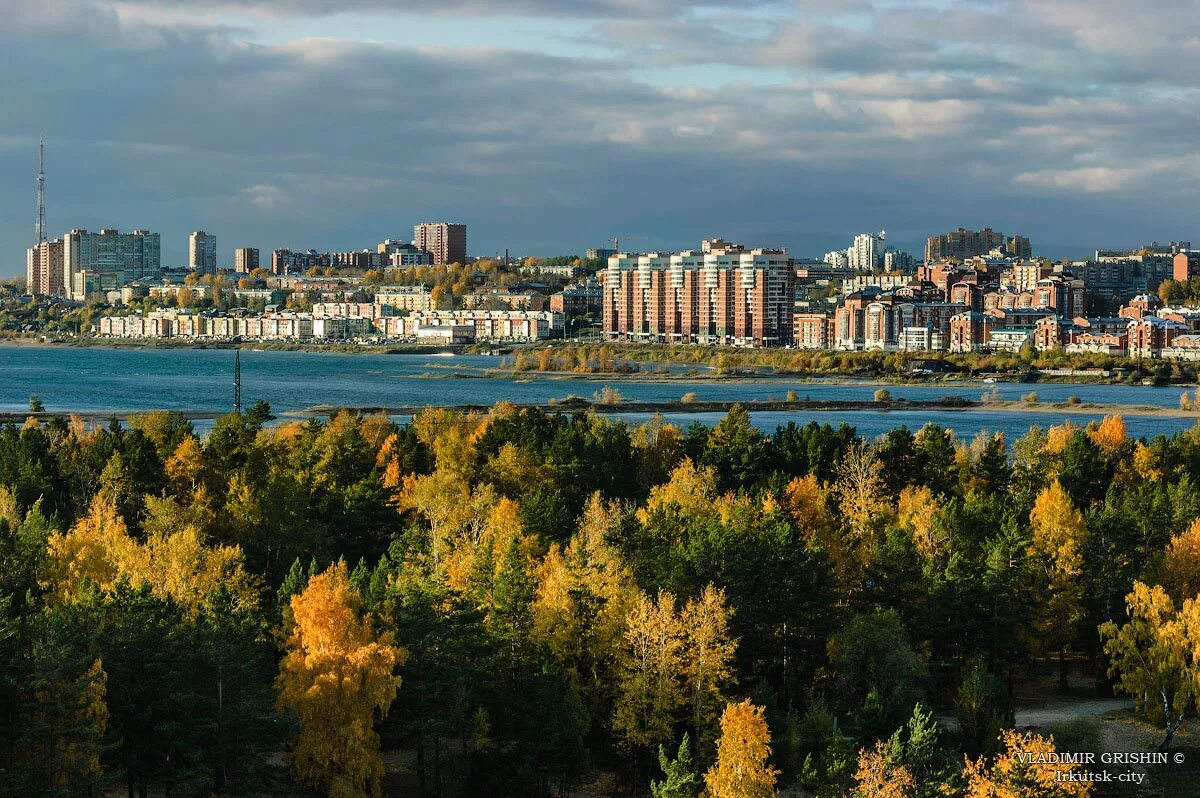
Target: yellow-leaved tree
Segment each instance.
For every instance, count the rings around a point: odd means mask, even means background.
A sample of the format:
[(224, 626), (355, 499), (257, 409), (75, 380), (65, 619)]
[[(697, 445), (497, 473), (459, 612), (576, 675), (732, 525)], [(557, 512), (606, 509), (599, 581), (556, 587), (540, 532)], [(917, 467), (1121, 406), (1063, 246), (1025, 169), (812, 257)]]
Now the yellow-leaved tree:
[(835, 562), (845, 562), (847, 555), (842, 537), (838, 534), (837, 525), (828, 507), (828, 491), (818, 480), (814, 473), (801, 477), (793, 478), (785, 490), (785, 506), (795, 525), (810, 546), (820, 546), (828, 552)]
[(1000, 735), (1006, 750), (998, 755), (990, 767), (984, 758), (973, 760), (966, 758), (963, 772), (967, 782), (966, 798), (1084, 798), (1093, 794), (1093, 786), (1090, 782), (1071, 781), (1066, 777), (1080, 766), (1076, 764), (1048, 761), (1055, 752), (1053, 741), (1033, 733), (1020, 733), (1013, 730), (1006, 730)]
[(940, 504), (928, 486), (907, 486), (900, 493), (897, 509), (898, 522), (904, 528), (910, 531), (914, 546), (925, 561), (939, 560), (949, 554), (949, 537), (939, 523)]
[(1082, 585), (1080, 581), (1083, 565), (1083, 554), (1087, 531), (1083, 515), (1074, 505), (1061, 483), (1055, 480), (1039, 494), (1030, 513), (1031, 540), (1028, 555), (1043, 573), (1047, 592), (1042, 626), (1052, 637), (1057, 645), (1060, 670), (1060, 681), (1065, 687), (1066, 677), (1065, 648), (1082, 613)]
[(112, 588), (120, 579), (128, 579), (133, 585), (148, 584), (156, 595), (171, 598), (194, 613), (218, 586), (226, 587), (239, 605), (252, 609), (259, 604), (260, 586), (258, 578), (245, 570), (243, 553), (239, 547), (206, 545), (203, 535), (193, 525), (182, 521), (176, 526), (153, 511), (148, 517), (145, 542), (140, 544), (130, 535), (116, 505), (97, 494), (84, 516), (65, 534), (55, 533), (49, 540), (50, 562), (48, 587), (60, 600), (67, 600), (78, 591), (85, 577), (104, 589)]
[(582, 693), (597, 704), (607, 703), (615, 686), (613, 671), (621, 651), (627, 616), (636, 594), (634, 577), (611, 539), (627, 517), (629, 510), (616, 501), (605, 502), (597, 491), (588, 499), (580, 521), (580, 531), (573, 536), (565, 549), (553, 543), (537, 570), (537, 584), (532, 610), (534, 639), (549, 650), (556, 660), (578, 679)]
[(645, 507), (637, 513), (643, 522), (655, 512), (675, 511), (688, 520), (698, 520), (711, 517), (714, 513), (714, 502), (717, 497), (717, 475), (714, 468), (707, 466), (698, 466), (689, 458), (685, 458), (673, 469), (669, 482), (653, 487)]
[(1180, 603), (1187, 599), (1200, 595), (1200, 519), (1196, 519), (1186, 530), (1172, 537), (1168, 545), (1158, 572), (1158, 581), (1176, 603)]
[(634, 599), (626, 621), (624, 636), (625, 645), (618, 669), (618, 692), (613, 721), (613, 731), (624, 749), (651, 748), (672, 739), (676, 714), (684, 704), (685, 697), (680, 677), (683, 672), (684, 631), (676, 612), (676, 600), (674, 594), (662, 590), (656, 601), (641, 593)]
[(729, 624), (733, 611), (727, 604), (724, 590), (715, 588), (710, 582), (697, 599), (689, 600), (684, 607), (681, 618), (685, 636), (684, 668), (692, 709), (693, 734), (699, 751), (705, 751), (714, 737), (710, 731), (726, 701), (725, 689), (733, 680), (733, 660), (738, 644), (729, 636)]
[(873, 448), (859, 442), (847, 448), (838, 466), (838, 477), (833, 489), (838, 509), (844, 523), (844, 532), (850, 556), (839, 574), (843, 579), (853, 582), (861, 575), (863, 569), (871, 562), (882, 539), (883, 523), (891, 512), (893, 501), (883, 476), (883, 464)]
[(716, 763), (705, 773), (706, 798), (770, 798), (776, 795), (775, 785), (780, 771), (768, 764), (771, 754), (770, 733), (762, 707), (755, 706), (748, 700), (728, 704), (720, 720), (721, 736), (718, 743)]
[(362, 598), (350, 583), (345, 562), (339, 562), (310, 580), (305, 589), (291, 599), (293, 625), (276, 682), (279, 706), (295, 711), (301, 727), (287, 755), (299, 781), (333, 795), (354, 791), (379, 794), (383, 772), (379, 737), (374, 727), (377, 717), (385, 716), (402, 681), (393, 671), (406, 660), (406, 651), (393, 645), (390, 633), (377, 635), (361, 612)]
[(857, 768), (854, 776), (855, 786), (852, 798), (911, 798), (915, 789), (915, 780), (910, 770), (901, 763), (889, 752), (887, 744), (878, 740), (872, 750), (863, 749), (859, 752)]
[(1193, 706), (1200, 671), (1197, 667), (1197, 657), (1200, 652), (1200, 605), (1193, 598), (1186, 601), (1178, 615), (1171, 598), (1161, 586), (1150, 586), (1138, 580), (1126, 598), (1128, 623), (1120, 626), (1110, 621), (1100, 626), (1099, 631), (1110, 663), (1109, 675), (1117, 678), (1116, 689), (1134, 697), (1150, 717), (1163, 727), (1164, 739), (1160, 747), (1164, 751), (1171, 743), (1186, 714)]

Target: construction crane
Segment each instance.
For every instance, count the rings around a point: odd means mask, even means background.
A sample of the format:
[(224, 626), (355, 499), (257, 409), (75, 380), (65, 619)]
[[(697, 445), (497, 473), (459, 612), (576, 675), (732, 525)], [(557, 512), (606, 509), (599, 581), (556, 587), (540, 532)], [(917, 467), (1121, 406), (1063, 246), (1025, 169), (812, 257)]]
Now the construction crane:
[(619, 253), (621, 252), (620, 247), (620, 242), (623, 238), (626, 240), (632, 239), (645, 240), (645, 236), (636, 235), (622, 236), (618, 235), (609, 239), (610, 243), (614, 243), (614, 249)]

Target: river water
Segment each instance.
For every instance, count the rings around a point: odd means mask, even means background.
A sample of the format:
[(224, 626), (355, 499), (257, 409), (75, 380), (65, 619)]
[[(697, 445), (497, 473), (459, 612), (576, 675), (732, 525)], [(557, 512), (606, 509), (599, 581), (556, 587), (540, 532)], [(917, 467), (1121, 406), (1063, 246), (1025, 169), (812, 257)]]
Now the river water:
[[(793, 389), (801, 399), (870, 400), (879, 385), (856, 381), (767, 379), (732, 382), (675, 379), (664, 381), (538, 377), (455, 378), (454, 374), (476, 374), (499, 365), (499, 358), (485, 356), (375, 355), (305, 352), (242, 351), (243, 405), (265, 399), (276, 412), (301, 410), (315, 406), (415, 406), (445, 404), (541, 403), (574, 395), (588, 398), (607, 385), (633, 401), (673, 401), (690, 392), (699, 400), (726, 401), (782, 398)], [(232, 408), (233, 351), (223, 350), (70, 348), (62, 347), (0, 346), (0, 412), (25, 410), (30, 394), (37, 394), (49, 411), (118, 412), (156, 409), (222, 411)], [(787, 421), (849, 423), (862, 434), (872, 437), (903, 424), (915, 430), (929, 420), (955, 430), (960, 437), (973, 437), (979, 430), (1002, 431), (1011, 439), (1024, 433), (1032, 425), (1047, 426), (1069, 420), (1082, 425), (1100, 415), (984, 410), (857, 410), (853, 411), (774, 411), (754, 413), (755, 424), (768, 431)], [(1109, 385), (939, 383), (934, 385), (888, 386), (893, 398), (929, 399), (952, 395), (976, 399), (995, 388), (1003, 399), (1015, 399), (1034, 390), (1043, 402), (1060, 402), (1073, 395), (1085, 402), (1136, 404), (1176, 408), (1183, 388)], [(1196, 420), (1188, 417), (1130, 417), (1125, 418), (1131, 435), (1150, 437), (1190, 428)], [(722, 414), (674, 412), (664, 415), (675, 423), (715, 423)], [(641, 421), (648, 413), (618, 414), (632, 421)], [(199, 430), (211, 425), (198, 420)]]

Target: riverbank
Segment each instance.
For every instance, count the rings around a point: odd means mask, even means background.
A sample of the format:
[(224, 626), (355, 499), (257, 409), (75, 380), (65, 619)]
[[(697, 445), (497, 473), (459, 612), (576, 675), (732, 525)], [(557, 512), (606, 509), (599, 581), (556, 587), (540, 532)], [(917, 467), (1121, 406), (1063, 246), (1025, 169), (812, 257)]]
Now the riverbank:
[[(845, 379), (891, 385), (916, 385), (943, 382), (1016, 382), (1036, 384), (1122, 385), (1195, 385), (1199, 376), (1194, 364), (1163, 361), (1140, 361), (1102, 355), (1043, 352), (1031, 358), (1011, 353), (884, 352), (772, 349), (689, 345), (653, 346), (634, 344), (556, 341), (531, 344), (505, 344), (500, 367), (456, 375), (520, 379), (544, 376), (591, 380), (646, 380), (711, 381), (788, 379), (793, 380)], [(178, 339), (126, 339), (85, 336), (40, 337), (10, 336), (0, 338), (0, 346), (140, 350), (212, 350), (279, 351), (374, 355), (463, 355), (496, 353), (498, 346), (483, 344), (432, 345), (411, 343), (364, 344), (267, 341), (202, 341)]]
[(1195, 384), (1197, 376), (1196, 364), (1161, 360), (1143, 360), (1092, 353), (1066, 353), (1058, 350), (986, 353), (812, 350), (668, 344), (552, 342), (518, 348), (511, 361), (513, 373), (598, 373), (624, 377), (636, 372), (705, 368), (717, 374), (765, 375), (797, 377), (841, 377), (888, 380), (898, 384), (927, 381), (931, 376), (952, 376), (956, 380), (1091, 384), (1144, 384), (1148, 379), (1155, 384)]
[(274, 341), (200, 341), (176, 339), (135, 339), (86, 337), (46, 340), (12, 337), (0, 339), (0, 346), (14, 346), (24, 348), (94, 348), (128, 350), (189, 350), (206, 351), (210, 350), (275, 351), (387, 355), (391, 354), (418, 355), (464, 354), (470, 347), (460, 344), (435, 345), (402, 343), (380, 344), (331, 343), (326, 344)]
[[(1038, 402), (991, 400), (970, 400), (956, 395), (930, 400), (773, 400), (709, 401), (692, 400), (660, 401), (591, 400), (580, 397), (537, 403), (519, 403), (514, 406), (537, 408), (549, 413), (560, 412), (592, 411), (608, 415), (660, 413), (725, 413), (738, 404), (751, 412), (809, 412), (874, 411), (882, 413), (921, 410), (966, 412), (979, 411), (1020, 414), (1117, 415), (1125, 417), (1200, 418), (1200, 411), (1131, 404), (1083, 402)], [(321, 404), (278, 413), (280, 418), (296, 420), (314, 417), (328, 417), (342, 410), (366, 414), (382, 413), (391, 416), (411, 416), (429, 407), (437, 407), (462, 412), (488, 412), (492, 404), (430, 404), (416, 405), (341, 407)], [(43, 421), (56, 417), (75, 417), (89, 423), (103, 423), (114, 417), (121, 420), (158, 410), (113, 410), (104, 412), (88, 411), (59, 411), (38, 413), (0, 412), (0, 423), (23, 423), (30, 417)], [(192, 421), (213, 420), (230, 411), (194, 409), (169, 411)]]

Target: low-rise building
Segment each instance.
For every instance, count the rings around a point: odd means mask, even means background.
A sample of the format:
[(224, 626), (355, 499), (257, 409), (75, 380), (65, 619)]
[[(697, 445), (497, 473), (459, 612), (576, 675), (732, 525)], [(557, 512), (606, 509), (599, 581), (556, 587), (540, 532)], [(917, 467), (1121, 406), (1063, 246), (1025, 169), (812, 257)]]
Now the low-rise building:
[(557, 313), (561, 313), (570, 316), (598, 314), (602, 311), (603, 297), (603, 292), (600, 282), (594, 279), (566, 286), (561, 292), (549, 296), (549, 311)]
[(375, 288), (374, 297), (377, 304), (386, 305), (403, 312), (430, 311), (435, 309), (431, 290), (423, 285), (385, 285)]

